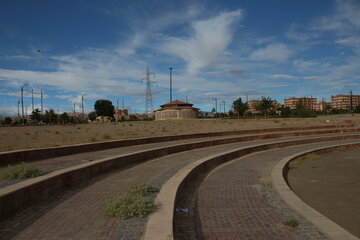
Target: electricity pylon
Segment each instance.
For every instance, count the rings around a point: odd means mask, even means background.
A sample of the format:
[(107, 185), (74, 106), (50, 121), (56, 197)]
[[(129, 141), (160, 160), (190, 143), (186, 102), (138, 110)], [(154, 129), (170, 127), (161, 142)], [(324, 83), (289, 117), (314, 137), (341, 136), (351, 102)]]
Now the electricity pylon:
[(148, 66), (147, 65), (146, 73), (146, 77), (141, 80), (146, 82), (146, 100), (145, 109), (145, 113), (148, 114), (152, 113), (154, 111), (153, 102), (152, 104), (152, 99), (151, 84), (158, 84), (157, 82), (153, 81), (150, 80), (150, 76), (153, 75), (155, 79), (155, 73), (151, 73)]

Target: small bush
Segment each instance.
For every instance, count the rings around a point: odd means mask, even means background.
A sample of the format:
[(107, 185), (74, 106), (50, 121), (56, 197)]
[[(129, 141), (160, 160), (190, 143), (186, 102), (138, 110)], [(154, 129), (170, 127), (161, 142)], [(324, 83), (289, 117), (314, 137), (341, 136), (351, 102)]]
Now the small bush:
[(42, 174), (42, 171), (34, 166), (30, 165), (31, 164), (22, 163), (22, 164), (11, 166), (10, 166), (2, 171), (0, 173), (0, 178), (5, 179), (20, 179), (31, 178), (36, 177)]
[(104, 210), (105, 215), (110, 216), (119, 217), (125, 219), (132, 217), (144, 217), (153, 212), (155, 207), (151, 200), (144, 197), (158, 190), (150, 186), (145, 184), (137, 183), (130, 185), (127, 192), (111, 200), (106, 202), (106, 206)]
[(121, 195), (114, 199), (109, 201), (106, 203), (105, 214), (109, 216), (119, 217), (125, 219), (132, 217), (144, 217), (153, 212), (155, 208), (153, 204), (150, 200), (146, 199), (139, 195), (133, 195), (126, 193), (127, 194)]
[(157, 191), (157, 189), (149, 185), (141, 183), (133, 183), (135, 184), (131, 184), (128, 189), (128, 193), (132, 195), (136, 195), (145, 196), (149, 195)]
[(294, 218), (292, 218), (290, 219), (285, 222), (284, 221), (284, 225), (294, 228), (298, 226), (299, 224), (298, 220)]

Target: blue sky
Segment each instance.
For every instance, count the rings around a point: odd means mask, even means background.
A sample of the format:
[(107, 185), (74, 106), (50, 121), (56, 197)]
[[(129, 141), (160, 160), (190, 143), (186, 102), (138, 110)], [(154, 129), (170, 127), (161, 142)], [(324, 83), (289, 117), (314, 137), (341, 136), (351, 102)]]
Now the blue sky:
[(331, 95), (348, 93), (350, 89), (356, 94), (360, 94), (360, 0), (354, 0), (300, 0), (295, 1), (280, 0), (214, 1), (150, 1), (42, 0), (2, 0), (0, 4), (0, 116), (16, 115), (21, 86), (26, 82), (24, 105), (31, 112), (31, 89), (34, 89), (35, 108), (40, 106), (40, 90), (44, 90), (44, 108), (63, 112), (72, 110), (75, 102), (76, 110), (80, 111), (81, 95), (84, 95), (85, 112), (91, 111), (96, 99), (109, 99), (116, 105), (118, 99), (124, 99), (125, 105), (132, 112), (145, 112), (145, 85), (141, 81), (145, 76), (146, 65), (157, 75), (152, 86), (154, 109), (169, 101), (169, 67), (173, 67), (173, 99), (185, 100), (187, 96), (189, 101), (202, 110), (211, 110), (214, 106), (213, 98), (226, 102), (227, 110), (231, 105), (232, 101), (239, 97), (253, 99), (268, 96), (282, 102), (285, 97), (311, 96), (330, 101)]

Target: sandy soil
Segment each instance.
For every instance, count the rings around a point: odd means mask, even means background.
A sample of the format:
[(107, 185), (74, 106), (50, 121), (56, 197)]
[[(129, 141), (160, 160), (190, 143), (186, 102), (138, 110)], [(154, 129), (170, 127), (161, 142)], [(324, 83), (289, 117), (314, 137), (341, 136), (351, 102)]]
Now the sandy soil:
[(296, 119), (298, 118), (284, 119), (279, 118), (263, 119), (236, 119), (232, 120), (212, 119), (181, 120), (163, 121), (143, 121), (100, 123), (75, 125), (35, 126), (0, 127), (0, 152), (21, 149), (27, 149), (58, 146), (90, 142), (106, 141), (120, 139), (172, 135), (210, 132), (231, 131), (247, 129), (275, 128), (284, 127), (340, 124), (351, 123), (360, 126), (360, 113), (353, 116), (349, 115), (323, 116), (316, 118)]

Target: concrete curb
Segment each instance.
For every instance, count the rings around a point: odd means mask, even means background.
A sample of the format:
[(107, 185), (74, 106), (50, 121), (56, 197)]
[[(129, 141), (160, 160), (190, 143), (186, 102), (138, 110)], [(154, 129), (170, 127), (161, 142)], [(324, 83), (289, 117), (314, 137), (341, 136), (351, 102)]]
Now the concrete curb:
[(223, 136), (227, 136), (241, 134), (248, 134), (270, 132), (305, 130), (327, 129), (353, 127), (353, 125), (326, 125), (324, 126), (294, 127), (282, 128), (259, 129), (228, 132), (201, 133), (197, 134), (191, 134), (171, 136), (165, 136), (145, 138), (140, 138), (110, 141), (95, 143), (91, 143), (79, 144), (57, 147), (35, 149), (19, 150), (4, 152), (0, 152), (0, 165), (12, 164), (22, 162), (38, 160), (49, 158), (56, 157), (85, 152), (89, 152), (121, 147), (131, 146), (143, 144), (156, 143), (160, 142), (182, 140), (194, 138)]
[(274, 187), (278, 193), (282, 198), (289, 206), (315, 225), (319, 229), (331, 239), (352, 240), (360, 240), (360, 239), (320, 213), (308, 205), (299, 198), (290, 188), (285, 180), (287, 175), (288, 167), (289, 162), (299, 157), (312, 153), (322, 153), (329, 152), (334, 150), (338, 147), (347, 147), (356, 146), (360, 145), (360, 142), (356, 142), (349, 144), (341, 144), (335, 145), (309, 150), (294, 154), (283, 159), (274, 167), (271, 174), (272, 180)]
[(147, 223), (143, 239), (148, 240), (166, 240), (173, 239), (173, 225), (174, 213), (176, 206), (177, 198), (183, 194), (186, 194), (186, 188), (192, 184), (192, 180), (199, 175), (210, 171), (216, 167), (226, 162), (255, 152), (277, 148), (302, 144), (324, 141), (340, 140), (344, 138), (334, 137), (318, 138), (288, 141), (281, 141), (265, 144), (260, 144), (249, 147), (245, 147), (210, 156), (189, 164), (177, 173), (164, 184), (155, 200), (155, 204), (159, 209), (150, 216)]

